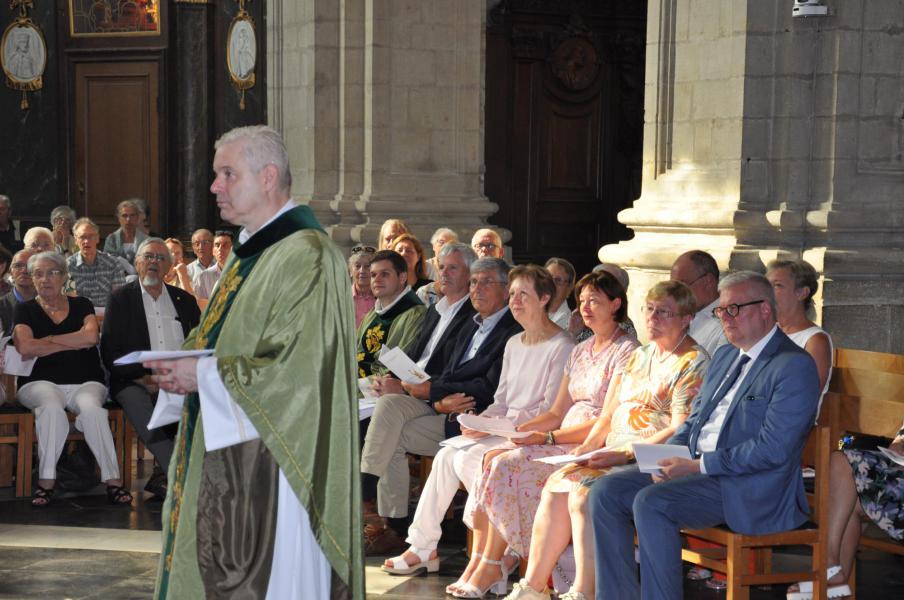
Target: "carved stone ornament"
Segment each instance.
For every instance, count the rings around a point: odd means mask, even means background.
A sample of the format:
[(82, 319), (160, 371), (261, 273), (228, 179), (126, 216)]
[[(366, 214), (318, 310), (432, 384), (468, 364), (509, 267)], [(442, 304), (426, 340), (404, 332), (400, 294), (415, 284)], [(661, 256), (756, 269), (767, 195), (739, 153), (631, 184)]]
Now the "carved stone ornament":
[(227, 66), (232, 84), (241, 94), (239, 106), (241, 110), (245, 110), (245, 91), (255, 86), (255, 73), (257, 58), (257, 40), (254, 22), (244, 8), (246, 0), (239, 0), (239, 11), (233, 19), (229, 27), (226, 43), (226, 50)]
[(570, 37), (559, 44), (553, 52), (550, 58), (551, 69), (553, 74), (564, 86), (570, 90), (576, 91), (585, 89), (593, 83), (599, 71), (597, 52), (590, 40), (584, 37)]
[(19, 107), (26, 111), (29, 107), (27, 93), (40, 90), (43, 86), (43, 76), (47, 61), (47, 48), (42, 31), (27, 15), (27, 9), (33, 7), (32, 0), (10, 0), (10, 9), (19, 9), (19, 16), (4, 30), (0, 43), (0, 64), (6, 77), (6, 87), (23, 92)]

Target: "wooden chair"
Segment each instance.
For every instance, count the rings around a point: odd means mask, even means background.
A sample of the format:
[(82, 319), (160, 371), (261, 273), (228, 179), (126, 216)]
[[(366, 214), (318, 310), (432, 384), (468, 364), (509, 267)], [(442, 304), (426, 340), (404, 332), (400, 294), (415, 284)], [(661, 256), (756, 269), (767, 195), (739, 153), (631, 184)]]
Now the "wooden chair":
[[(25, 496), (31, 493), (32, 446), (33, 416), (30, 411), (14, 403), (10, 403), (0, 406), (0, 445), (7, 446), (15, 446), (15, 492), (17, 497)], [(0, 462), (0, 467), (4, 473), (11, 472), (13, 465), (11, 460), (4, 460)]]
[[(800, 581), (814, 581), (814, 598), (826, 599), (827, 539), (825, 529), (828, 513), (829, 489), (829, 460), (832, 447), (831, 428), (824, 422), (831, 419), (831, 409), (826, 412), (827, 402), (831, 406), (837, 403), (837, 397), (831, 399), (827, 393), (819, 425), (813, 428), (808, 438), (808, 448), (805, 453), (806, 462), (816, 468), (815, 488), (810, 500), (812, 505), (811, 520), (815, 523), (814, 527), (763, 535), (745, 535), (733, 532), (723, 526), (699, 530), (688, 530), (684, 532), (724, 547), (696, 550), (682, 549), (682, 559), (696, 565), (715, 571), (725, 573), (727, 577), (727, 600), (746, 600), (749, 596), (749, 586), (778, 583), (792, 583)], [(790, 572), (772, 572), (771, 552), (774, 546), (808, 545), (812, 548), (811, 570)], [(754, 553), (756, 568), (754, 573), (748, 573), (751, 553)]]
[[(901, 423), (904, 412), (904, 356), (884, 353), (836, 348), (830, 389), (843, 396), (837, 422), (834, 426), (836, 440), (845, 432), (893, 437)], [(858, 546), (904, 556), (904, 545), (884, 536), (878, 537), (861, 536)], [(850, 575), (848, 583), (853, 593), (852, 598), (856, 598), (856, 567)]]

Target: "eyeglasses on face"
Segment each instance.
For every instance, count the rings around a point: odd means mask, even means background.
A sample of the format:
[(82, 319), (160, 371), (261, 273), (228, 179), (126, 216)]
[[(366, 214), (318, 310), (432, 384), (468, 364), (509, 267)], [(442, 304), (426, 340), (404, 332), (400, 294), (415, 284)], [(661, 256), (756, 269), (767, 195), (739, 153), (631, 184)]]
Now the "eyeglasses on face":
[(653, 305), (645, 305), (641, 307), (641, 312), (646, 316), (661, 320), (669, 319), (679, 315), (679, 313), (665, 309), (652, 306)]
[(487, 287), (493, 285), (505, 285), (505, 283), (490, 279), (471, 278), (469, 281), (469, 286), (472, 288), (476, 288)]
[(760, 304), (766, 301), (761, 299), (739, 304), (734, 303), (723, 307), (721, 306), (713, 308), (712, 312), (713, 318), (722, 319), (727, 315), (733, 318), (737, 317), (742, 307)]
[(142, 259), (147, 262), (165, 262), (169, 261), (169, 256), (165, 254), (149, 253), (144, 253), (140, 255)]
[(355, 245), (351, 250), (351, 254), (366, 253), (374, 254), (377, 251), (374, 247), (366, 245)]
[(474, 250), (481, 249), (487, 251), (491, 251), (499, 247), (495, 243), (488, 242), (475, 244), (473, 246)]
[(23, 270), (27, 269), (27, 263), (21, 262), (15, 262), (11, 264), (11, 269), (14, 270)]
[(40, 270), (35, 270), (31, 272), (31, 276), (35, 279), (39, 279), (60, 277), (63, 272), (59, 269), (51, 269), (46, 271)]

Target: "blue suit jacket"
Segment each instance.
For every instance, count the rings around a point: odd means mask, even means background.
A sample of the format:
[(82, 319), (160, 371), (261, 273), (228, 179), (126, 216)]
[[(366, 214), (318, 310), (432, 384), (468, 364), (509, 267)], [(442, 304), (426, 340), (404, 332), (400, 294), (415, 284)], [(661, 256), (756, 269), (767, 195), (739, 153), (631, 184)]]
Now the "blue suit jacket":
[[(800, 463), (801, 454), (808, 433), (814, 422), (820, 391), (816, 366), (810, 355), (778, 330), (755, 361), (741, 383), (728, 410), (714, 451), (703, 453), (701, 457), (708, 475), (718, 478), (721, 488), (726, 523), (733, 531), (753, 535), (793, 529), (805, 522), (809, 511), (804, 492)], [(689, 446), (692, 456), (701, 456), (696, 448), (700, 432), (718, 403), (712, 398), (740, 351), (735, 346), (725, 345), (717, 350), (688, 418), (672, 437), (669, 443)]]

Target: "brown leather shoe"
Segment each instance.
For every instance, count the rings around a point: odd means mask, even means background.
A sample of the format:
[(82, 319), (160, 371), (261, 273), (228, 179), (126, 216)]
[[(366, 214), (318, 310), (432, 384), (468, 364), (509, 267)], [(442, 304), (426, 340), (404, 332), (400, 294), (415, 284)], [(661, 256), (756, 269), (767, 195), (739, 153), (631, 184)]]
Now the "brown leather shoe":
[(365, 556), (382, 556), (399, 554), (407, 548), (406, 544), (392, 528), (385, 527), (381, 530), (374, 528), (365, 528)]
[(382, 517), (380, 517), (377, 511), (377, 506), (376, 501), (363, 501), (363, 522), (365, 526), (375, 526), (381, 529), (384, 525), (384, 521)]

